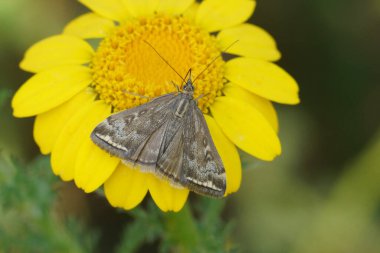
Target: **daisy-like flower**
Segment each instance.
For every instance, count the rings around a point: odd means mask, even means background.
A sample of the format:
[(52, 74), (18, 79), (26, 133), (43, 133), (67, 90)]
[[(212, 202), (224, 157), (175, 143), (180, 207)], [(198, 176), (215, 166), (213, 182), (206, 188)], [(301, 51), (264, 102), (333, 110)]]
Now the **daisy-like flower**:
[(183, 75), (191, 68), (196, 77), (216, 55), (221, 55), (223, 50), (234, 41), (239, 41), (226, 52), (236, 57), (228, 61), (220, 57), (199, 77), (195, 85), (195, 97), (206, 94), (197, 104), (204, 114), (214, 142), (225, 166), (227, 186), (226, 195), (238, 190), (241, 180), (241, 165), (237, 148), (263, 160), (271, 160), (281, 153), (281, 145), (277, 135), (278, 127), (277, 117), (271, 101), (288, 104), (295, 104), (299, 102), (297, 85), (293, 78), (273, 62), (281, 58), (275, 42), (269, 34), (255, 25), (244, 23), (254, 12), (255, 0), (208, 0), (198, 3), (194, 0), (79, 0), (92, 11), (73, 20), (66, 26), (61, 34), (47, 38), (33, 45), (26, 53), (20, 65), (22, 69), (34, 73), (15, 94), (12, 103), (15, 117), (35, 116), (34, 137), (43, 154), (51, 154), (52, 171), (66, 181), (74, 180), (75, 184), (86, 192), (92, 192), (103, 185), (106, 196), (112, 206), (127, 209), (133, 208), (141, 202), (148, 192), (162, 211), (179, 211), (185, 203), (189, 193), (187, 189), (174, 188), (167, 182), (152, 175), (123, 165), (119, 158), (110, 156), (91, 141), (90, 134), (97, 124), (114, 112), (134, 107), (145, 103), (151, 98), (175, 91), (171, 82), (181, 83), (181, 78), (144, 42), (147, 41)]

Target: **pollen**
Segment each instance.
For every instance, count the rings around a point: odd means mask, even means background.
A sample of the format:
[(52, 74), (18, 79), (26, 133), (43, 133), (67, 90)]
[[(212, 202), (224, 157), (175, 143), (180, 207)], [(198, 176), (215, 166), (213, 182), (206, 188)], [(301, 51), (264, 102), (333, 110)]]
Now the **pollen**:
[[(112, 106), (114, 111), (119, 111), (141, 105), (158, 96), (177, 91), (177, 87), (181, 88), (187, 72), (191, 67), (193, 80), (196, 76), (194, 96), (195, 97), (203, 96), (198, 100), (198, 106), (204, 113), (208, 113), (208, 108), (214, 101), (216, 97), (221, 95), (221, 90), (225, 82), (224, 77), (224, 61), (220, 56), (206, 69), (208, 64), (221, 53), (214, 36), (197, 27), (184, 17), (179, 16), (173, 17), (156, 15), (149, 18), (134, 19), (121, 24), (107, 37), (100, 42), (90, 66), (92, 70), (93, 80), (92, 85), (98, 94), (99, 98)], [(156, 53), (154, 49), (178, 72), (180, 76)], [(205, 68), (206, 70), (198, 77), (197, 77)]]

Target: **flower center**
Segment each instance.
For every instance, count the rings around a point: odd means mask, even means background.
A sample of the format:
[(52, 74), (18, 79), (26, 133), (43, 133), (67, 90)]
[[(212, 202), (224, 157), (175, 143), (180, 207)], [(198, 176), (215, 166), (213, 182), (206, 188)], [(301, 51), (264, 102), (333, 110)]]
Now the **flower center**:
[[(143, 104), (153, 98), (176, 90), (175, 83), (182, 88), (182, 80), (159, 56), (154, 50), (155, 49), (184, 78), (189, 69), (192, 68), (193, 79), (217, 56), (222, 53), (217, 46), (215, 38), (193, 25), (183, 17), (172, 17), (157, 15), (151, 18), (145, 18), (129, 21), (119, 26), (106, 38), (100, 44), (96, 52), (91, 65), (93, 76), (93, 86), (102, 100), (111, 105), (115, 111), (131, 108)], [(198, 102), (200, 109), (206, 113), (209, 107), (214, 101), (215, 97), (220, 95), (224, 82), (224, 61), (220, 56), (194, 83), (195, 90), (194, 97), (205, 95)], [(155, 48), (150, 47), (146, 42)]]

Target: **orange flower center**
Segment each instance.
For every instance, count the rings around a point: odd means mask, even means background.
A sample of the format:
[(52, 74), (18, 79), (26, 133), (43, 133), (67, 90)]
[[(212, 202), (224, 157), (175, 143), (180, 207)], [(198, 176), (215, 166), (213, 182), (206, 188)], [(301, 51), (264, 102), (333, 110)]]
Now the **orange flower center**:
[[(107, 37), (101, 42), (91, 64), (93, 75), (93, 86), (102, 100), (111, 105), (117, 111), (134, 107), (143, 104), (152, 98), (177, 90), (172, 82), (181, 87), (182, 80), (159, 56), (154, 50), (158, 51), (161, 56), (166, 59), (175, 70), (184, 78), (190, 67), (195, 78), (216, 56), (221, 54), (214, 37), (193, 25), (183, 17), (170, 17), (156, 14), (153, 18), (142, 18), (138, 20), (132, 20), (120, 25)], [(220, 95), (224, 82), (224, 61), (220, 56), (194, 83), (195, 89), (194, 97), (208, 94), (197, 102), (201, 110), (206, 113), (216, 97)], [(146, 43), (153, 45), (154, 49)]]

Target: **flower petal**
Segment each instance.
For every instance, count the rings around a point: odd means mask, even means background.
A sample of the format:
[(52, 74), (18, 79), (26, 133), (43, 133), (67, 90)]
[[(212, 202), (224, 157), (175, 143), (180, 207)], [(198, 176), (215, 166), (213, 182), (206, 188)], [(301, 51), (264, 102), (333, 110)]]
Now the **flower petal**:
[(90, 139), (90, 133), (100, 121), (105, 119), (110, 113), (111, 108), (102, 101), (99, 100), (79, 109), (77, 113), (70, 119), (62, 130), (53, 148), (51, 156), (51, 162), (53, 171), (56, 175), (60, 175), (62, 179), (66, 181), (74, 179), (75, 164), (78, 154), (78, 150), (84, 141)]
[(89, 68), (82, 66), (62, 66), (36, 74), (25, 83), (21, 87), (16, 93), (12, 101), (13, 115), (16, 117), (26, 117), (36, 115), (47, 111), (67, 101), (91, 83), (91, 74)]
[(82, 15), (68, 23), (64, 29), (64, 34), (76, 36), (86, 39), (91, 38), (102, 38), (108, 35), (113, 28), (115, 27), (114, 22), (110, 20), (93, 13), (88, 13), (83, 15)]
[(40, 148), (42, 154), (47, 154), (51, 152), (56, 141), (58, 137), (64, 126), (73, 115), (79, 108), (92, 103), (94, 99), (96, 94), (91, 90), (93, 89), (88, 88), (78, 94), (71, 99), (60, 106), (41, 114), (37, 115), (34, 125), (34, 138), (36, 142)]
[(217, 40), (218, 40), (220, 44), (222, 49), (226, 48), (234, 42), (238, 40), (238, 42), (231, 47), (226, 51), (228, 53), (271, 61), (275, 61), (279, 59), (281, 55), (279, 51), (277, 50), (275, 40), (266, 31), (259, 27), (251, 24), (240, 24), (240, 25), (222, 30), (217, 36)]
[(280, 103), (291, 104), (295, 104), (299, 103), (298, 93), (299, 89), (295, 80), (285, 71), (283, 69), (272, 63), (260, 60), (240, 57), (231, 60), (226, 63), (226, 76), (229, 80), (254, 93), (270, 100)]
[(149, 191), (153, 199), (158, 207), (164, 212), (168, 211), (172, 211), (177, 212), (181, 210), (185, 203), (189, 194), (189, 190), (185, 188), (181, 189), (171, 186), (169, 182), (161, 179), (158, 179), (155, 175), (147, 174), (148, 178), (148, 183)]
[(273, 160), (273, 158), (281, 153), (281, 147), (280, 142), (275, 132), (271, 126), (258, 110), (241, 101), (226, 97), (217, 97), (210, 109), (213, 116), (219, 126), (230, 140), (242, 150), (250, 154), (263, 160)]
[(198, 2), (194, 2), (190, 7), (189, 5), (189, 8), (185, 10), (185, 11), (182, 15), (188, 20), (194, 22), (197, 12), (198, 12), (199, 4)]
[(256, 2), (251, 0), (206, 0), (201, 3), (196, 17), (196, 24), (200, 26), (210, 32), (213, 32), (239, 24), (247, 20), (252, 14), (255, 8)]
[(49, 69), (53, 67), (65, 65), (79, 65), (90, 61), (94, 53), (92, 47), (85, 41), (79, 38), (69, 35), (57, 35), (45, 39), (36, 43), (27, 50), (23, 59), (20, 64), (20, 68), (27, 71), (36, 72)]
[(100, 15), (106, 18), (108, 18), (112, 20), (121, 21), (128, 19), (130, 15), (126, 7), (122, 2), (122, 0), (79, 0), (79, 2), (80, 2), (91, 10)]
[(196, 0), (184, 0), (180, 1), (176, 0), (161, 0), (159, 3), (157, 10), (158, 12), (162, 12), (168, 14), (181, 14), (191, 6), (195, 1)]
[(239, 189), (241, 181), (242, 173), (241, 163), (239, 155), (235, 146), (224, 134), (213, 118), (207, 115), (204, 115), (213, 140), (216, 147), (224, 165), (226, 174), (226, 179), (227, 185), (226, 189), (225, 196), (233, 192), (235, 192)]
[(87, 193), (91, 192), (95, 190), (101, 186), (111, 175), (114, 171), (120, 162), (120, 158), (112, 156), (94, 144), (88, 135), (84, 140), (78, 151), (75, 166), (74, 179), (77, 187), (83, 189)]
[(123, 208), (127, 210), (131, 209), (137, 206), (144, 198), (148, 190), (147, 179), (147, 174), (139, 171), (139, 170), (130, 168), (120, 163), (109, 179), (105, 182), (104, 187), (105, 194), (108, 200), (113, 207), (118, 207)]
[(242, 88), (235, 84), (229, 83), (223, 87), (223, 92), (227, 97), (231, 97), (235, 99), (246, 103), (252, 106), (260, 112), (266, 119), (273, 128), (277, 134), (278, 130), (278, 121), (277, 114), (271, 102), (268, 100), (258, 96)]
[(156, 11), (159, 4), (160, 0), (137, 0), (139, 1), (133, 0), (122, 0), (127, 7), (129, 12), (135, 17), (147, 16), (151, 15)]

